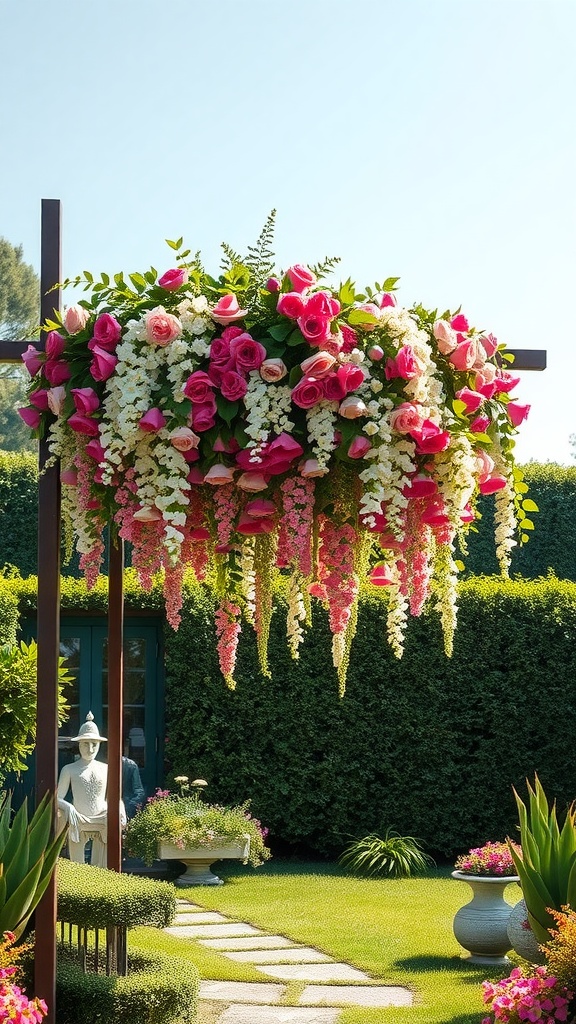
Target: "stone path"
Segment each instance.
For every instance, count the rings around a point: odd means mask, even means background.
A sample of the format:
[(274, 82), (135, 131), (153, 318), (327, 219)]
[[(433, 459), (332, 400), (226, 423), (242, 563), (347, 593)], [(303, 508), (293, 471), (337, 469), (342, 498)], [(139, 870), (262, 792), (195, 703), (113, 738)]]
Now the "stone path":
[[(335, 961), (326, 954), (309, 946), (300, 945), (280, 935), (269, 934), (245, 922), (233, 921), (219, 913), (205, 911), (202, 907), (185, 900), (177, 900), (177, 916), (174, 925), (165, 929), (168, 933), (193, 939), (233, 961), (252, 964), (256, 970), (276, 981), (248, 982), (201, 981), (200, 999), (225, 1004), (216, 1024), (336, 1024), (344, 1006), (384, 1007), (412, 1005), (412, 993), (404, 987), (374, 984), (367, 974), (348, 964)], [(299, 997), (298, 1006), (283, 1005), (287, 985), (278, 982), (289, 982), (294, 980), (307, 982)], [(342, 984), (353, 981), (359, 984)]]

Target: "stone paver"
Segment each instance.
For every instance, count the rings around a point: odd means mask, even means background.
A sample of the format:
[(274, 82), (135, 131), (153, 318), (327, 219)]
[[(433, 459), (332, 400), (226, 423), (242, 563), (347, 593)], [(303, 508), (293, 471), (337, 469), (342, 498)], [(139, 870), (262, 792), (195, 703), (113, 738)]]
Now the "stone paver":
[(334, 1006), (353, 1005), (371, 1007), (400, 1006), (411, 1006), (413, 1001), (412, 993), (408, 989), (397, 986), (341, 986), (309, 985), (304, 988), (299, 1000), (299, 1004), (310, 1004)]
[(221, 950), (282, 949), (295, 946), (294, 942), (281, 936), (269, 935), (263, 935), (259, 936), (249, 936), (237, 938), (207, 939), (203, 939), (199, 940), (201, 945), (211, 948)]
[(173, 925), (179, 927), (190, 924), (220, 924), (229, 923), (229, 919), (222, 915), (216, 912), (197, 912), (195, 913), (181, 913), (176, 915)]
[(268, 1004), (280, 1001), (285, 991), (285, 986), (272, 983), (252, 983), (246, 982), (212, 981), (200, 981), (199, 999), (224, 1001), (229, 1003), (236, 1002), (241, 1003)]
[(260, 934), (259, 930), (250, 925), (241, 922), (237, 924), (230, 923), (226, 924), (205, 924), (177, 926), (172, 926), (164, 929), (167, 933), (175, 935), (179, 937), (197, 938), (217, 938), (222, 937), (255, 935)]
[(364, 981), (370, 979), (365, 973), (345, 963), (331, 962), (332, 963), (306, 964), (280, 964), (261, 966), (255, 965), (256, 970), (273, 977), (283, 980), (326, 981)]
[(177, 908), (180, 907), (184, 907), (192, 909), (194, 908), (201, 909), (200, 907), (189, 900), (185, 899), (177, 898), (176, 901)]
[(229, 1006), (218, 1019), (218, 1024), (335, 1024), (340, 1013), (340, 1009), (329, 1009), (309, 1008), (305, 1010), (294, 1007), (262, 1006)]
[(234, 961), (258, 964), (277, 964), (281, 961), (293, 963), (317, 963), (331, 961), (330, 957), (315, 949), (308, 947), (297, 947), (295, 948), (245, 951), (235, 952), (221, 950), (223, 955)]

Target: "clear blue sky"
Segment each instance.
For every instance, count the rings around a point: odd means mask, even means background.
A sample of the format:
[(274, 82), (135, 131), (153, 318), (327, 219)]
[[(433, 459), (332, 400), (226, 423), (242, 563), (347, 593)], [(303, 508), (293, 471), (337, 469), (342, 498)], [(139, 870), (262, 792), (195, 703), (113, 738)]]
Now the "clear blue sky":
[(463, 308), (474, 325), (490, 329), (511, 347), (547, 348), (549, 367), (543, 374), (524, 373), (519, 397), (533, 405), (518, 448), (518, 458), (570, 462), (569, 434), (576, 431), (576, 333), (573, 296), (576, 271), (576, 4), (571, 0), (296, 0), (288, 4), (272, 0), (103, 0), (0, 0), (0, 235), (24, 246), (26, 258), (38, 268), (40, 198), (61, 198), (63, 205), (64, 274), (169, 267), (172, 261), (163, 239), (183, 234), (193, 250), (201, 249), (208, 269), (217, 270), (221, 240), (241, 249), (255, 239), (270, 208), (278, 208), (276, 249), (280, 266), (340, 254), (343, 274), (363, 284), (391, 275), (401, 276), (400, 302)]

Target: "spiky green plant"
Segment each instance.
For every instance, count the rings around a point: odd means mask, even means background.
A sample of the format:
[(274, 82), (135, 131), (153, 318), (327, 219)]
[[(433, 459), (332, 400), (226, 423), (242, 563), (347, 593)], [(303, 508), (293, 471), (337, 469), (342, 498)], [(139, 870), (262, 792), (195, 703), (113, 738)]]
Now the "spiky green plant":
[(434, 864), (433, 859), (423, 851), (421, 842), (410, 836), (402, 836), (388, 828), (383, 837), (373, 833), (363, 838), (355, 840), (349, 844), (339, 858), (339, 863), (354, 872), (372, 875), (380, 875), (392, 878), (408, 877), (417, 872), (423, 871)]
[(549, 910), (561, 911), (567, 905), (576, 908), (576, 812), (574, 803), (567, 809), (562, 828), (558, 824), (555, 803), (550, 807), (542, 785), (536, 774), (534, 788), (527, 782), (529, 798), (527, 807), (514, 789), (519, 817), (521, 854), (515, 849), (511, 839), (507, 840), (525, 900), (530, 925), (538, 941), (543, 944), (550, 940), (549, 928), (555, 928), (555, 922)]
[(46, 793), (29, 822), (26, 799), (11, 821), (11, 794), (5, 793), (0, 801), (0, 935), (7, 930), (13, 932), (17, 938), (21, 935), (32, 913), (46, 890), (66, 836), (66, 830), (51, 841), (50, 835), (53, 813), (53, 797)]

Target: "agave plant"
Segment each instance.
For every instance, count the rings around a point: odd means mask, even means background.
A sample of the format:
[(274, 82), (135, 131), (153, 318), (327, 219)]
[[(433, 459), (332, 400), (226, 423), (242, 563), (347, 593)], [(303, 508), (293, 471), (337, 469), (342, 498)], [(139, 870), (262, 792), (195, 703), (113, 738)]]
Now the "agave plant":
[(434, 864), (433, 859), (423, 851), (421, 842), (413, 837), (400, 835), (391, 829), (387, 829), (383, 837), (373, 833), (363, 838), (355, 840), (349, 844), (339, 858), (339, 864), (355, 872), (371, 875), (383, 875), (391, 878), (408, 877), (415, 872), (422, 871)]
[(536, 774), (534, 788), (527, 782), (529, 798), (527, 807), (514, 789), (519, 816), (521, 854), (514, 846), (511, 840), (507, 840), (510, 851), (520, 882), (531, 928), (538, 941), (543, 944), (550, 940), (549, 928), (555, 928), (555, 921), (549, 910), (561, 911), (567, 905), (576, 908), (576, 813), (574, 802), (568, 809), (561, 829), (558, 823), (555, 804), (550, 807), (543, 788)]
[(11, 821), (11, 794), (5, 793), (0, 801), (0, 935), (6, 931), (13, 932), (16, 938), (21, 935), (32, 913), (46, 890), (66, 836), (66, 830), (50, 841), (50, 833), (53, 814), (53, 797), (46, 793), (29, 822), (26, 799)]

